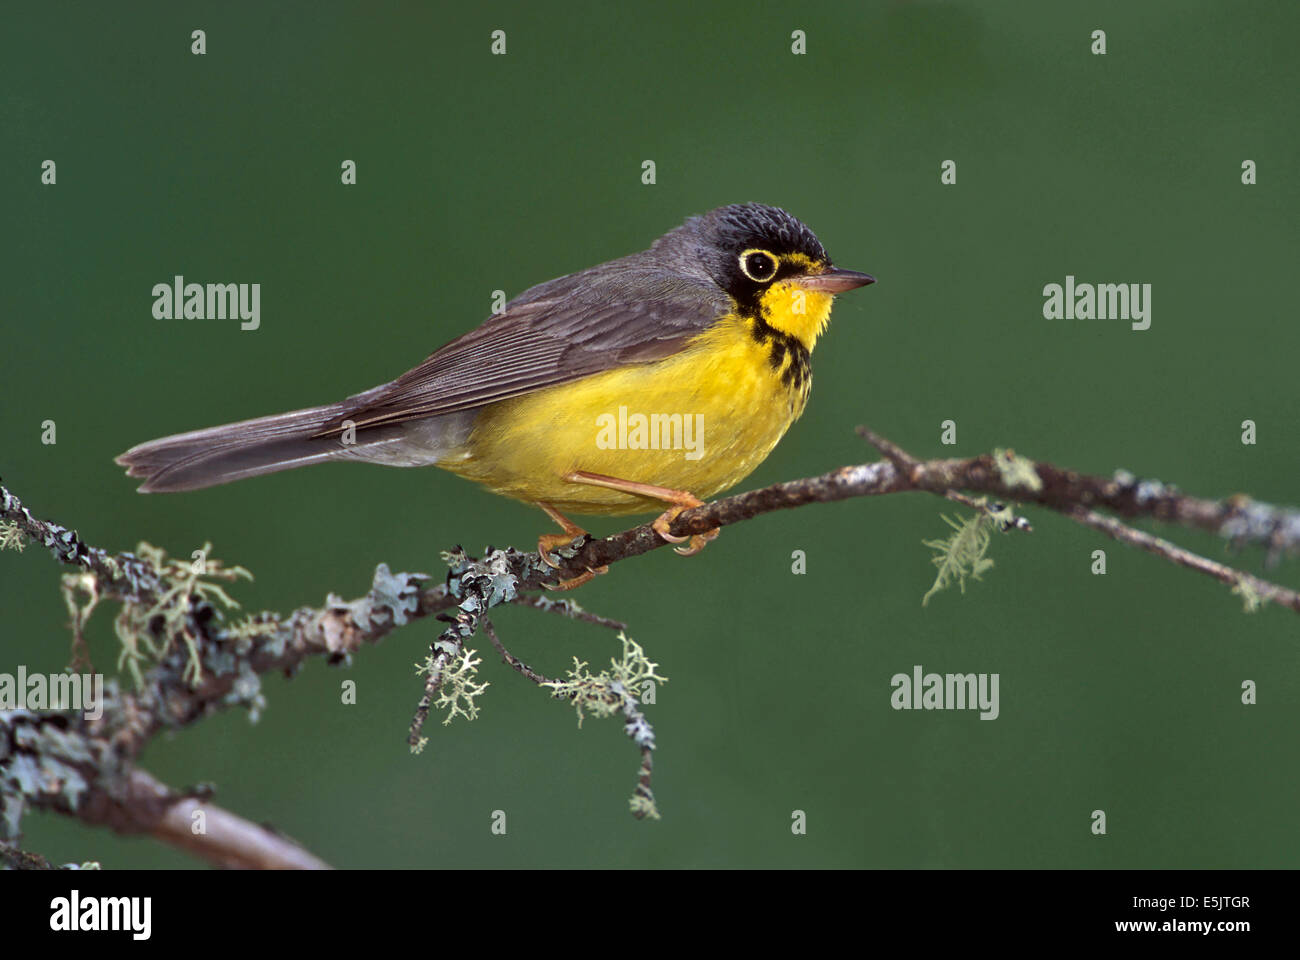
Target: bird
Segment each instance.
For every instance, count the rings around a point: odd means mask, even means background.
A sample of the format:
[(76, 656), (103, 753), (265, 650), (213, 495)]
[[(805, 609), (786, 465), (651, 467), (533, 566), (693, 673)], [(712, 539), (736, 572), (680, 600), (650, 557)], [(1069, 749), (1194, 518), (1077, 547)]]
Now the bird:
[[(835, 295), (876, 282), (872, 275), (836, 267), (811, 229), (780, 207), (752, 202), (726, 205), (692, 218), (658, 238), (648, 249), (533, 286), (511, 300), (476, 328), (442, 346), (397, 379), (330, 404), (169, 436), (135, 446), (115, 458), (147, 493), (188, 491), (317, 463), (357, 461), (392, 466), (436, 466), (545, 511), (564, 532), (540, 535), (537, 551), (551, 567), (553, 549), (588, 534), (565, 514), (620, 515), (661, 510), (652, 528), (684, 555), (696, 554), (719, 533), (716, 528), (686, 539), (669, 532), (675, 516), (742, 481), (764, 460), (805, 408), (811, 385), (810, 356), (827, 325)], [(570, 590), (606, 569), (599, 566), (556, 586)]]

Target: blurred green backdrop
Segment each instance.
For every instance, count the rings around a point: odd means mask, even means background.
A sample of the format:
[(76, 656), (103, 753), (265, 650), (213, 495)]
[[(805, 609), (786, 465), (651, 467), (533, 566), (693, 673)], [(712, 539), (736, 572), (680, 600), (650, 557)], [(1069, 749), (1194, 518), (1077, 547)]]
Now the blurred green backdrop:
[[(543, 515), (438, 471), (328, 466), (180, 496), (138, 497), (111, 457), (148, 438), (339, 398), (391, 378), (488, 315), (489, 298), (635, 250), (695, 212), (750, 198), (784, 206), (811, 225), (840, 265), (874, 272), (880, 283), (842, 300), (815, 360), (816, 386), (806, 415), (746, 487), (874, 458), (851, 430), (864, 422), (922, 455), (974, 454), (1000, 445), (1090, 472), (1124, 467), (1205, 494), (1300, 502), (1295, 375), (1297, 6), (1173, 0), (1142, 3), (757, 3), (541, 4), (41, 5), (11, 16), (0, 42), (0, 207), (5, 211), (0, 476), (34, 510), (115, 551), (146, 540), (182, 555), (212, 539), (215, 555), (256, 572), (238, 596), (251, 611), (364, 593), (377, 563), (440, 575), (439, 551), (450, 545), (529, 544), (546, 525)], [(811, 507), (736, 526), (691, 561), (662, 551), (619, 567), (576, 595), (590, 609), (623, 619), (670, 679), (654, 708), (660, 823), (636, 823), (625, 810), (638, 759), (615, 721), (575, 723), (574, 714), (486, 655), (481, 720), (431, 728), (428, 752), (412, 759), (404, 735), (421, 687), (413, 671), (437, 626), (421, 622), (364, 651), (346, 672), (313, 661), (296, 679), (265, 678), (269, 707), (257, 725), (232, 712), (152, 743), (142, 762), (169, 784), (216, 783), (218, 803), (291, 834), (332, 864), (355, 867), (1296, 867), (1300, 634), (1294, 615), (1271, 609), (1250, 617), (1220, 585), (1037, 512), (1035, 534), (997, 540), (987, 581), (919, 606), (934, 573), (921, 539), (943, 534), (942, 502), (916, 495)], [(32, 549), (0, 556), (0, 670), (60, 670), (69, 646), (55, 563)], [(50, 815), (30, 815), (25, 845), (58, 861), (98, 859), (111, 868), (194, 865), (150, 840), (120, 838)], [(1001, 674), (1001, 716), (891, 710), (889, 678), (920, 663), (928, 670)], [(1070, 273), (1083, 281), (1152, 283), (1153, 325), (1042, 319), (1042, 287)], [(152, 319), (152, 286), (179, 273), (199, 282), (261, 282), (262, 324)], [(608, 633), (512, 609), (497, 622), (515, 652), (554, 675), (576, 655), (600, 665), (618, 648)], [(108, 614), (91, 634), (98, 664), (115, 658)], [(1213, 537), (1171, 531), (1186, 546), (1224, 557)], [(1090, 551), (1108, 550), (1109, 575), (1090, 575)], [(1259, 705), (1239, 704), (1245, 679), (1260, 683)], [(507, 31), (508, 55), (489, 55), (492, 30)], [(938, 443), (943, 420), (958, 422), (957, 447)], [(1090, 835), (1092, 810), (1107, 811), (1108, 836)], [(359, 704), (339, 704), (343, 680), (358, 682)], [(340, 163), (357, 162), (358, 185), (340, 185)], [(206, 30), (207, 55), (190, 54), (191, 30)], [(957, 161), (957, 185), (940, 185), (940, 163)], [(1258, 186), (1239, 182), (1244, 159), (1258, 163)], [(57, 161), (57, 186), (40, 185), (43, 160)], [(1258, 422), (1259, 444), (1239, 442), (1245, 418)], [(1091, 55), (1092, 30), (1106, 30), (1108, 54)], [(509, 815), (506, 837), (488, 830), (495, 809)], [(808, 835), (791, 835), (794, 809), (807, 811)], [(790, 573), (794, 549), (807, 551), (807, 575)], [(39, 442), (45, 419), (57, 421), (57, 445)], [(806, 31), (807, 55), (790, 53), (794, 29)], [(657, 184), (640, 182), (644, 159), (657, 162)], [(1296, 583), (1296, 560), (1271, 573)], [(1256, 551), (1235, 561), (1263, 570)]]

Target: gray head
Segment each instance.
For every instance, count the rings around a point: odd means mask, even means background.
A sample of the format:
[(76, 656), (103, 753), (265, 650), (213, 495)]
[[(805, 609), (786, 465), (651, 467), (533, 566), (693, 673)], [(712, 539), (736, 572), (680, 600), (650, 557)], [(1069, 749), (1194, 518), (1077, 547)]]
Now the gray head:
[(721, 207), (687, 221), (655, 242), (648, 252), (667, 261), (693, 261), (697, 270), (702, 266), (712, 280), (742, 305), (754, 304), (770, 285), (789, 278), (814, 276), (818, 279), (805, 285), (836, 293), (873, 281), (865, 275), (836, 269), (813, 230), (783, 209), (754, 202)]

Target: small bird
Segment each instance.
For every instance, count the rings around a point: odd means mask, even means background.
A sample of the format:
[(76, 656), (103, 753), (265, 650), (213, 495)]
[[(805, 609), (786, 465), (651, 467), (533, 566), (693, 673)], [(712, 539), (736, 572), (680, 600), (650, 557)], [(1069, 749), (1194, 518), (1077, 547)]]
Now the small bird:
[[(115, 458), (131, 476), (144, 478), (140, 492), (186, 491), (322, 462), (357, 461), (393, 466), (435, 465), (544, 510), (564, 531), (539, 537), (538, 548), (543, 560), (557, 546), (587, 534), (563, 513), (617, 515), (665, 509), (653, 529), (672, 543), (686, 540), (669, 533), (675, 516), (743, 480), (763, 461), (805, 407), (811, 384), (810, 355), (828, 320), (834, 295), (875, 282), (865, 273), (835, 268), (812, 230), (779, 207), (748, 203), (725, 206), (689, 220), (656, 240), (649, 249), (531, 287), (475, 329), (442, 346), (418, 366), (388, 383), (334, 403), (167, 437), (136, 446)], [(695, 536), (679, 553), (693, 555), (718, 534), (716, 529)], [(570, 589), (603, 571), (602, 566), (559, 585)]]

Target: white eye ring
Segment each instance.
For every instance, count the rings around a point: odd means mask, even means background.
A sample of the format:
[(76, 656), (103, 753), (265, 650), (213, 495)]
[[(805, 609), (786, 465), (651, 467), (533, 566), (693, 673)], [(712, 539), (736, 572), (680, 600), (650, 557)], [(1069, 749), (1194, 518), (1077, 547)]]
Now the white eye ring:
[(739, 266), (744, 275), (756, 282), (763, 283), (771, 280), (775, 275), (778, 268), (779, 258), (765, 250), (753, 248), (741, 252), (739, 259)]

